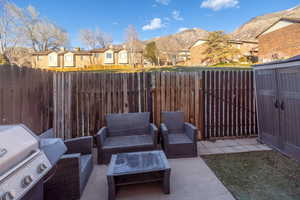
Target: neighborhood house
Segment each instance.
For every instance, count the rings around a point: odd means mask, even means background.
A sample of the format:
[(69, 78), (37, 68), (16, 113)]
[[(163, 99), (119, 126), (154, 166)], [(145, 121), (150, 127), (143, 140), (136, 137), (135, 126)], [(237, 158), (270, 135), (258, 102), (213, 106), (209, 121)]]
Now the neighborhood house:
[[(262, 32), (255, 38), (258, 40), (241, 40), (232, 38), (229, 42), (231, 45), (240, 51), (240, 55), (238, 55), (233, 59), (237, 62), (244, 62), (240, 60), (241, 56), (246, 57), (248, 61), (256, 62), (258, 61), (262, 63), (280, 59), (289, 58), (300, 54), (300, 18), (281, 18)], [(108, 65), (142, 65), (147, 62), (144, 60), (143, 51), (139, 50), (134, 52), (129, 51), (126, 45), (112, 45), (108, 48), (101, 48), (88, 51), (77, 48), (73, 51), (66, 51), (64, 48), (59, 51), (34, 52), (32, 58), (33, 67), (43, 68), (52, 67), (77, 67), (82, 68), (94, 65), (99, 65), (103, 66)], [(171, 56), (170, 56), (168, 52), (160, 52), (159, 61), (159, 65), (175, 65), (181, 64), (194, 66), (207, 64), (204, 60), (206, 56), (205, 49), (207, 48), (206, 44), (207, 38), (198, 39), (189, 49), (183, 49)]]
[[(205, 52), (207, 39), (200, 39), (197, 41), (191, 46), (190, 51), (190, 65), (196, 66), (194, 65), (200, 65), (205, 64), (203, 60), (206, 56)], [(255, 41), (251, 41), (233, 40), (228, 41), (232, 44), (232, 46), (240, 50), (242, 56), (243, 55), (244, 56), (252, 59), (256, 57), (257, 55), (257, 47), (258, 43)], [(237, 60), (239, 59), (237, 58), (236, 58)]]
[(104, 48), (96, 49), (89, 51), (82, 50), (79, 48), (77, 48), (73, 51), (66, 51), (62, 49), (58, 52), (54, 51), (36, 52), (32, 54), (32, 59), (33, 67), (37, 68), (60, 67), (77, 67), (82, 68), (87, 67), (93, 65), (120, 65), (139, 64), (143, 63), (143, 51), (134, 52), (134, 58), (132, 61), (130, 58), (131, 53), (124, 47), (112, 46), (108, 48)]
[(267, 62), (280, 59), (289, 58), (300, 54), (300, 18), (282, 18), (273, 24), (262, 32), (257, 37), (259, 41), (259, 58), (260, 62)]

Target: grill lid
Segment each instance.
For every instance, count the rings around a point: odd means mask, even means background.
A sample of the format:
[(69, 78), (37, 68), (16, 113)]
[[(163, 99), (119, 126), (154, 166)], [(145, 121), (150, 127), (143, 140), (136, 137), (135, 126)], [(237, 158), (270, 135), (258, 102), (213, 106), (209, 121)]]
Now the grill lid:
[(10, 126), (0, 126), (0, 176), (19, 163), (24, 160), (30, 155), (39, 150), (39, 143), (36, 137), (34, 137), (32, 133), (22, 125), (14, 125)]

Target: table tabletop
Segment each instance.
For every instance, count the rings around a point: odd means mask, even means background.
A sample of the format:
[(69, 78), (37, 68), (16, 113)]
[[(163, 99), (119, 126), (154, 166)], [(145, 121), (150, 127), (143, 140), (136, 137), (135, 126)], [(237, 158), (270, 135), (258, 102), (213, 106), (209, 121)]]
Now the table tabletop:
[(112, 155), (112, 156), (108, 169), (107, 175), (110, 176), (116, 176), (132, 174), (136, 174), (150, 172), (160, 171), (170, 169), (170, 167), (167, 159), (163, 151), (148, 151), (144, 152), (123, 153)]

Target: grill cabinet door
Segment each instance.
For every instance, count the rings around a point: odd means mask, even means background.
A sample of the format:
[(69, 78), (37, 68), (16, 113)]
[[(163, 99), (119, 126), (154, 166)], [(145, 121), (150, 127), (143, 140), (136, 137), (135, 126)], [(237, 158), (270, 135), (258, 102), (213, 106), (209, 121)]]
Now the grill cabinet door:
[(294, 67), (292, 68), (278, 69), (278, 84), (280, 104), (281, 104), (280, 109), (280, 118), (281, 136), (280, 141), (282, 144), (281, 150), (284, 152), (297, 159), (300, 160), (300, 71), (299, 67)]
[(277, 92), (277, 83), (276, 70), (269, 69), (265, 70), (264, 68), (260, 70), (255, 70), (256, 89), (257, 101), (258, 113), (259, 135), (260, 139), (265, 143), (272, 145), (272, 146), (279, 147), (279, 104)]

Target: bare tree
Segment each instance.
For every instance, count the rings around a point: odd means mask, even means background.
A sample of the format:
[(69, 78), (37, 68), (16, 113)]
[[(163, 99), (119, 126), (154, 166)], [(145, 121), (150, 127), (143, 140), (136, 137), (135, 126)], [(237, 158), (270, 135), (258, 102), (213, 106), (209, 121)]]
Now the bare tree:
[(138, 59), (138, 52), (141, 51), (141, 48), (138, 33), (134, 25), (129, 25), (126, 29), (125, 31), (126, 47), (128, 51), (129, 55), (129, 64), (134, 65), (136, 65), (138, 62), (137, 57)]
[(17, 32), (15, 30), (13, 18), (7, 10), (6, 8), (7, 2), (6, 0), (0, 0), (0, 54), (1, 54), (9, 58), (9, 55), (20, 42), (21, 35)]
[(88, 29), (84, 29), (80, 30), (79, 37), (81, 42), (90, 49), (101, 48), (105, 48), (109, 46), (112, 42), (113, 41), (111, 36), (101, 31), (100, 28), (96, 27), (95, 30)]
[(68, 46), (68, 42), (69, 42), (68, 38), (68, 34), (62, 29), (47, 20), (42, 20), (37, 23), (36, 26), (34, 33), (34, 37), (37, 42), (36, 43), (36, 49), (39, 51), (45, 51), (51, 49), (58, 49), (63, 46)]
[(11, 3), (5, 3), (5, 10), (12, 19), (12, 25), (14, 29), (15, 34), (20, 36), (19, 39), (23, 45), (31, 47), (35, 51), (45, 51), (51, 49), (57, 49), (60, 47), (68, 45), (68, 33), (53, 23), (46, 19), (41, 17), (39, 13), (33, 6), (29, 6), (25, 9), (19, 8), (15, 4)]

